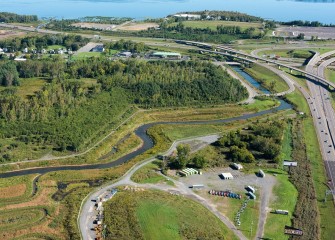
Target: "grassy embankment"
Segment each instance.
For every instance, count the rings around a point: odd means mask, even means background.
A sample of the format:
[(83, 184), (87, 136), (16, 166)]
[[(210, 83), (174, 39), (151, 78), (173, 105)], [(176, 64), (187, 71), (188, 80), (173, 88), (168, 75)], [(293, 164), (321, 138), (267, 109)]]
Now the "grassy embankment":
[(105, 206), (105, 220), (109, 234), (106, 239), (175, 239), (237, 239), (229, 229), (224, 224), (201, 205), (193, 201), (183, 197), (157, 191), (144, 191), (134, 193), (124, 192), (120, 192), (110, 201)]
[(259, 56), (267, 55), (271, 55), (273, 54), (280, 57), (287, 58), (301, 58), (305, 59), (310, 57), (314, 54), (308, 49), (301, 49), (297, 50), (291, 49), (274, 49), (272, 50), (267, 50), (259, 52)]
[(333, 69), (326, 68), (325, 73), (325, 75), (326, 79), (327, 79), (332, 82), (335, 83), (335, 70)]
[(275, 93), (277, 93), (285, 91), (289, 89), (288, 85), (287, 85), (283, 79), (273, 72), (257, 64), (253, 64), (251, 68), (244, 68), (244, 72), (245, 71), (255, 79), (260, 82), (262, 86), (271, 91)]

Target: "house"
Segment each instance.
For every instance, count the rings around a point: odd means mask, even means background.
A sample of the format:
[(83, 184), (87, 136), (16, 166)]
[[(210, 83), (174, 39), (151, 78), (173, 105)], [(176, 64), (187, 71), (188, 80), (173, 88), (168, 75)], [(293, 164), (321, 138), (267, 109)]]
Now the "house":
[(228, 173), (221, 173), (221, 177), (225, 180), (232, 180), (233, 179), (233, 175), (231, 173), (227, 172)]
[(2, 48), (0, 48), (0, 53), (3, 53), (4, 52)]
[(90, 50), (90, 52), (104, 52), (105, 50), (103, 45), (96, 45), (95, 47)]

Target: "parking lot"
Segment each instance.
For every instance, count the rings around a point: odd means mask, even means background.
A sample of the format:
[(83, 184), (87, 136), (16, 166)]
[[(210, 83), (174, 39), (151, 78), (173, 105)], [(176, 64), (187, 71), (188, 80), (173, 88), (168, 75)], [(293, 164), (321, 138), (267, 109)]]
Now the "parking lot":
[[(200, 184), (204, 184), (204, 190), (208, 191), (212, 189), (219, 190), (229, 190), (241, 193), (246, 192), (245, 187), (248, 185), (253, 185), (256, 189), (265, 187), (268, 183), (267, 178), (273, 178), (273, 176), (266, 176), (266, 178), (262, 178), (258, 177), (253, 173), (249, 174), (245, 174), (237, 170), (232, 170), (234, 169), (230, 168), (219, 168), (211, 169), (206, 171), (201, 175), (192, 175), (187, 177), (183, 177), (178, 179), (186, 185), (190, 186)], [(219, 175), (224, 172), (229, 172), (233, 175), (234, 179), (230, 180), (223, 180)]]

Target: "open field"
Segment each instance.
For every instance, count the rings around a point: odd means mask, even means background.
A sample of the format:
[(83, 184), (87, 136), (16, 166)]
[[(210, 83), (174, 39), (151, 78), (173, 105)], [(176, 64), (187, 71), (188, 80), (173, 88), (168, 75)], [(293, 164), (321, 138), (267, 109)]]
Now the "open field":
[[(226, 26), (237, 26), (241, 27), (242, 30), (253, 27), (254, 28), (258, 29), (262, 28), (262, 23), (256, 22), (246, 22), (226, 21), (209, 21), (203, 20), (205, 21), (185, 21), (181, 22), (183, 23), (185, 27), (198, 28), (209, 28), (213, 30), (216, 30), (217, 26), (221, 26), (219, 25)], [(175, 26), (179, 23), (174, 23), (170, 25), (173, 26)]]
[(105, 205), (105, 215), (107, 228), (110, 232), (106, 239), (135, 239), (164, 239), (168, 240), (173, 239), (237, 239), (228, 228), (205, 208), (199, 204), (181, 196), (177, 196), (162, 192), (156, 191), (143, 191), (141, 192), (119, 192)]
[(335, 70), (333, 69), (326, 68), (325, 70), (325, 74), (326, 78), (327, 79), (332, 82), (335, 83)]
[(10, 30), (2, 30), (0, 27), (0, 40), (6, 39), (8, 38), (12, 38), (27, 35), (25, 34), (27, 33), (18, 31)]
[(297, 90), (295, 90), (295, 91), (291, 93), (286, 95), (286, 97), (296, 108), (299, 112), (304, 112), (305, 114), (309, 114), (310, 112), (310, 110), (308, 104), (301, 93)]
[(156, 172), (160, 170), (159, 164), (161, 163), (157, 161), (158, 162), (153, 162), (146, 165), (140, 169), (138, 170), (132, 175), (131, 180), (132, 180), (137, 183), (153, 183), (166, 182), (166, 178), (165, 178)]
[(99, 30), (112, 30), (118, 25), (112, 24), (106, 24), (98, 23), (82, 22), (78, 22), (80, 23), (75, 23), (71, 24), (72, 26), (81, 28), (85, 28)]
[[(16, 177), (5, 179), (0, 179), (0, 207), (2, 207), (9, 204), (13, 204), (21, 202), (26, 200), (32, 197), (33, 191), (33, 187), (32, 183), (33, 179), (38, 175), (28, 175), (24, 176)], [(15, 189), (15, 191), (12, 190)]]
[(118, 27), (117, 28), (118, 30), (127, 31), (136, 31), (147, 30), (149, 28), (156, 28), (160, 26), (156, 23), (144, 22), (132, 22)]
[(314, 54), (309, 50), (311, 49), (300, 49), (296, 50), (292, 49), (293, 50), (286, 50), (275, 49), (271, 50), (268, 50), (259, 52), (259, 56), (267, 55), (265, 56), (275, 55), (284, 58), (301, 58), (305, 59), (310, 57)]
[(257, 64), (252, 64), (252, 68), (244, 68), (244, 72), (245, 71), (249, 74), (255, 79), (259, 82), (260, 82), (262, 86), (271, 91), (276, 93), (285, 91), (289, 89), (288, 85), (287, 85), (283, 79), (273, 72)]
[(289, 236), (284, 234), (284, 229), (285, 225), (290, 226), (291, 224), (291, 218), (294, 211), (298, 193), (293, 184), (289, 181), (289, 177), (287, 173), (279, 170), (272, 170), (272, 172), (276, 172), (277, 176), (276, 175), (277, 183), (272, 191), (274, 195), (270, 203), (270, 207), (272, 211), (279, 209), (289, 211), (289, 215), (282, 215), (269, 212), (268, 211), (266, 224), (265, 226), (264, 237), (272, 239), (280, 240), (284, 240), (289, 239)]

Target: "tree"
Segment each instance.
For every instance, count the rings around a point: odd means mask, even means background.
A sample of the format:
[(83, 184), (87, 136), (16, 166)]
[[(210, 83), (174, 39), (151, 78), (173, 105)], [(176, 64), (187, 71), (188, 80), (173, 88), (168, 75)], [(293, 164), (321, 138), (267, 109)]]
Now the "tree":
[(206, 161), (204, 157), (202, 156), (195, 156), (192, 160), (193, 164), (194, 162), (195, 167), (200, 168), (204, 168), (206, 164)]
[(177, 156), (176, 161), (179, 169), (185, 168), (189, 161), (190, 146), (188, 145), (184, 145), (182, 144), (177, 146)]
[(6, 61), (4, 64), (0, 64), (0, 85), (5, 86), (15, 86), (19, 85), (19, 75), (17, 71), (15, 63), (14, 63), (10, 61)]

